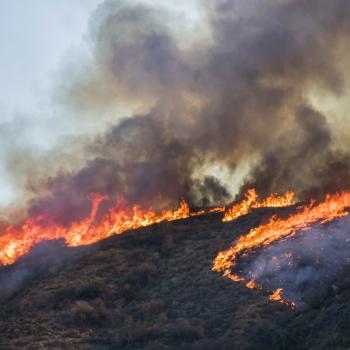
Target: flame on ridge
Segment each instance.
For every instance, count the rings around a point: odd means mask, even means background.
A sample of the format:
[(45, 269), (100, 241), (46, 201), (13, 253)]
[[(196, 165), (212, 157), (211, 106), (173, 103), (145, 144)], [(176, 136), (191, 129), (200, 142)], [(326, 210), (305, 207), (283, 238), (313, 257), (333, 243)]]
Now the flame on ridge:
[(271, 207), (284, 207), (289, 206), (295, 204), (294, 196), (295, 196), (293, 192), (289, 191), (284, 194), (280, 196), (272, 194), (263, 200), (259, 201), (258, 196), (255, 189), (248, 189), (245, 195), (245, 197), (241, 202), (237, 203), (226, 209), (223, 219), (223, 222), (232, 221), (243, 215), (248, 214), (251, 210), (256, 208)]
[[(232, 247), (227, 250), (220, 252), (215, 259), (213, 264), (212, 271), (222, 272), (224, 276), (236, 282), (245, 282), (247, 287), (261, 289), (261, 287), (256, 285), (254, 279), (247, 281), (240, 275), (233, 273), (233, 269), (237, 265), (239, 257), (243, 254), (249, 254), (254, 249), (268, 245), (274, 242), (280, 241), (294, 236), (300, 230), (306, 230), (316, 223), (324, 224), (331, 221), (348, 215), (347, 208), (350, 208), (350, 192), (343, 191), (332, 195), (327, 195), (324, 201), (320, 203), (313, 201), (306, 205), (299, 207), (297, 212), (284, 219), (280, 219), (275, 216), (272, 217), (269, 222), (250, 230), (247, 235), (242, 236), (236, 241)], [(282, 297), (283, 288), (279, 288), (270, 295), (270, 300), (276, 300), (289, 305), (295, 309), (295, 305)]]
[[(131, 208), (122, 200), (117, 201), (116, 205), (110, 209), (96, 222), (96, 215), (101, 203), (109, 197), (98, 194), (91, 194), (90, 199), (92, 204), (90, 215), (84, 219), (74, 222), (68, 227), (56, 223), (50, 218), (43, 214), (27, 219), (22, 225), (7, 225), (0, 234), (0, 265), (9, 265), (13, 263), (20, 257), (24, 255), (35, 245), (46, 240), (65, 239), (67, 246), (79, 246), (91, 244), (114, 235), (123, 233), (125, 231), (147, 226), (165, 221), (171, 221), (213, 213), (225, 212), (224, 221), (233, 220), (232, 213), (237, 217), (248, 213), (251, 209), (266, 206), (281, 206), (285, 203), (290, 204), (293, 197), (293, 193), (289, 192), (282, 196), (271, 195), (266, 199), (262, 201), (257, 201), (256, 190), (252, 189), (247, 192), (243, 201), (227, 209), (224, 207), (219, 207), (191, 212), (187, 203), (183, 199), (180, 203), (177, 209), (164, 210), (160, 213), (156, 213), (152, 208), (145, 210), (139, 205), (133, 205)], [(229, 213), (232, 219), (228, 219)]]
[(66, 227), (56, 223), (44, 215), (38, 215), (29, 219), (21, 225), (17, 226), (13, 225), (8, 225), (0, 235), (0, 265), (9, 265), (13, 263), (20, 257), (24, 255), (35, 245), (43, 241), (63, 238), (68, 246), (79, 246), (91, 244), (103, 239), (123, 232), (127, 230), (147, 226), (164, 221), (172, 221), (187, 218), (191, 215), (188, 204), (183, 200), (177, 209), (173, 210), (165, 210), (158, 214), (151, 209), (146, 210), (142, 209), (140, 205), (135, 205), (130, 208), (126, 206), (124, 200), (117, 201), (116, 205), (110, 209), (103, 215), (101, 219), (96, 220), (96, 215), (102, 201), (108, 198), (97, 194), (91, 194), (90, 198), (92, 205), (91, 211), (89, 216)]

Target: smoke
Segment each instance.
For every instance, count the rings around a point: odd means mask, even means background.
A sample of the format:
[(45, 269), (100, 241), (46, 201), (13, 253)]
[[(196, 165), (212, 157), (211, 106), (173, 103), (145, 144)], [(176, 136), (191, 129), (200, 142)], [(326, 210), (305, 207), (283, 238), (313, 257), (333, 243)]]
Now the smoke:
[[(101, 121), (106, 131), (61, 144), (53, 154), (36, 161), (38, 172), (27, 179), (26, 189), (36, 194), (29, 212), (49, 211), (56, 219), (69, 220), (88, 212), (88, 192), (98, 192), (115, 197), (122, 196), (131, 202), (163, 206), (185, 198), (195, 205), (209, 205), (230, 200), (230, 194), (220, 180), (220, 174), (198, 175), (204, 164), (219, 164), (233, 173), (246, 162), (250, 162), (251, 171), (243, 182), (242, 190), (252, 185), (262, 192), (295, 190), (300, 198), (348, 187), (350, 182), (349, 155), (338, 148), (334, 138), (332, 121), (312, 104), (314, 92), (336, 98), (346, 94), (348, 73), (346, 58), (349, 49), (350, 3), (346, 0), (262, 0), (221, 0), (202, 2), (202, 19), (209, 33), (205, 37), (181, 32), (182, 20), (161, 8), (119, 1), (104, 1), (92, 16), (90, 29), (91, 57), (69, 68), (69, 74), (64, 74), (58, 98), (81, 124)], [(27, 169), (24, 156), (20, 163), (11, 161), (14, 178), (19, 169)], [(123, 109), (129, 111), (125, 118), (113, 117)]]
[(19, 292), (30, 283), (37, 283), (37, 278), (56, 274), (65, 264), (75, 262), (83, 254), (89, 253), (93, 247), (85, 248), (68, 248), (63, 239), (59, 240), (53, 240), (39, 243), (29, 251), (27, 255), (18, 260), (15, 264), (8, 266), (1, 266), (0, 271), (0, 300), (10, 297)]
[(326, 193), (333, 193), (340, 190), (349, 188), (350, 162), (349, 154), (333, 148), (331, 131), (325, 117), (323, 115), (309, 107), (302, 107), (297, 112), (295, 118), (297, 125), (296, 129), (291, 133), (289, 132), (276, 142), (269, 151), (265, 153), (250, 175), (251, 179), (245, 185), (242, 190), (254, 186), (259, 193), (281, 192), (288, 188), (296, 190), (300, 198), (304, 199), (321, 197)]
[(303, 232), (300, 232), (293, 238), (282, 241), (257, 251), (244, 262), (244, 258), (239, 267), (245, 278), (254, 280), (265, 288), (272, 290), (283, 287), (283, 296), (294, 302), (300, 307), (317, 305), (333, 293), (349, 285), (349, 280), (347, 273), (349, 265), (350, 233), (350, 222), (348, 218), (344, 218), (326, 225), (317, 225)]
[(0, 298), (5, 298), (9, 297), (15, 293), (17, 291), (30, 279), (32, 275), (31, 271), (25, 268), (19, 268), (12, 271), (6, 272), (2, 272), (0, 276), (0, 286), (1, 284)]

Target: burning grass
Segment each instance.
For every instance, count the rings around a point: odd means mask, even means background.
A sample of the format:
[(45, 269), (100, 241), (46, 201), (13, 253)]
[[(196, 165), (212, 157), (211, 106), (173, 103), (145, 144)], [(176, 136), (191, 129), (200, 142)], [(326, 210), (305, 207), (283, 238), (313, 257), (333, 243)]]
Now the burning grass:
[(224, 222), (232, 221), (243, 215), (246, 215), (254, 209), (258, 208), (277, 207), (286, 207), (295, 204), (295, 200), (294, 199), (295, 195), (293, 192), (289, 191), (284, 194), (280, 196), (276, 194), (271, 194), (266, 198), (262, 200), (258, 200), (258, 196), (255, 189), (250, 189), (245, 193), (245, 198), (241, 201), (232, 205), (226, 209), (223, 219)]
[(90, 215), (85, 219), (75, 222), (68, 227), (56, 223), (44, 214), (29, 219), (20, 226), (11, 225), (5, 228), (0, 237), (0, 264), (7, 265), (14, 263), (20, 257), (24, 255), (35, 245), (43, 241), (63, 238), (68, 246), (79, 246), (91, 244), (116, 234), (119, 234), (128, 230), (146, 226), (165, 221), (172, 221), (187, 218), (191, 215), (190, 210), (186, 202), (182, 201), (177, 209), (170, 209), (157, 213), (151, 208), (146, 210), (137, 205), (130, 207), (122, 200), (118, 201), (115, 206), (110, 209), (98, 220), (96, 220), (96, 215), (99, 209), (101, 202), (107, 198), (94, 193), (90, 198), (92, 203)]
[(138, 205), (129, 206), (124, 200), (118, 200), (115, 205), (97, 218), (101, 203), (108, 198), (97, 194), (90, 194), (91, 206), (91, 211), (89, 216), (73, 223), (67, 227), (52, 220), (47, 214), (43, 213), (29, 219), (20, 226), (10, 225), (4, 228), (0, 238), (0, 264), (7, 265), (14, 263), (18, 258), (26, 254), (34, 245), (47, 240), (64, 239), (68, 246), (82, 246), (92, 244), (113, 235), (117, 235), (129, 230), (148, 226), (162, 222), (169, 222), (196, 216), (225, 212), (223, 220), (230, 221), (248, 213), (254, 208), (287, 206), (294, 203), (292, 191), (280, 196), (273, 194), (263, 200), (258, 201), (256, 191), (252, 189), (247, 192), (244, 200), (227, 208), (223, 207), (210, 208), (192, 212), (186, 202), (182, 200), (177, 209), (169, 209), (157, 212), (151, 208), (145, 209)]
[[(33, 273), (31, 278), (14, 294), (3, 300), (0, 312), (0, 348), (7, 349), (47, 348), (52, 349), (113, 349), (226, 350), (234, 348), (247, 350), (280, 349), (345, 349), (350, 343), (348, 328), (349, 319), (350, 282), (346, 272), (341, 280), (348, 283), (330, 291), (321, 299), (314, 293), (308, 297), (314, 301), (313, 307), (305, 310), (293, 312), (286, 306), (269, 300), (265, 291), (245, 288), (241, 283), (234, 283), (209, 269), (218, 251), (229, 245), (233, 237), (257, 227), (274, 213), (281, 215), (292, 212), (294, 208), (278, 209), (259, 209), (232, 222), (223, 223), (221, 214), (193, 217), (186, 220), (166, 222), (115, 236), (88, 247), (67, 247), (63, 245), (54, 255), (51, 250), (40, 258), (40, 273)], [(26, 267), (39, 259), (31, 253), (11, 265), (0, 269), (13, 272)], [(52, 271), (52, 255), (64, 256), (71, 255), (71, 259), (65, 259)], [(257, 256), (253, 254), (247, 256), (247, 267)], [(258, 249), (256, 253), (269, 248), (278, 248), (273, 244)], [(309, 237), (310, 231), (305, 231), (304, 237)], [(279, 256), (275, 250), (270, 253)]]
[[(62, 239), (68, 247), (86, 246), (111, 236), (120, 234), (128, 230), (160, 223), (167, 223), (181, 219), (206, 215), (219, 215), (224, 212), (222, 222), (233, 221), (240, 217), (249, 214), (253, 209), (288, 207), (294, 204), (294, 195), (291, 191), (281, 195), (273, 194), (259, 201), (256, 191), (251, 189), (246, 194), (244, 199), (228, 207), (219, 207), (192, 212), (186, 202), (182, 201), (177, 209), (164, 210), (158, 214), (151, 209), (145, 210), (138, 205), (129, 208), (124, 201), (120, 201), (102, 215), (97, 216), (100, 205), (106, 198), (96, 194), (91, 196), (91, 212), (89, 216), (66, 227), (54, 223), (43, 214), (26, 221), (22, 226), (8, 226), (0, 238), (0, 262), (4, 265), (9, 265), (25, 254), (35, 245), (45, 240)], [(328, 195), (324, 202), (318, 203), (312, 200), (309, 204), (298, 207), (297, 212), (284, 219), (272, 216), (268, 222), (251, 229), (248, 234), (239, 238), (232, 247), (219, 253), (214, 260), (213, 270), (223, 272), (224, 276), (236, 282), (244, 282), (247, 288), (254, 289), (268, 289), (270, 293), (270, 300), (284, 303), (294, 309), (297, 303), (302, 305), (300, 294), (297, 298), (285, 286), (281, 285), (266, 271), (273, 266), (275, 276), (279, 276), (279, 272), (287, 267), (291, 269), (295, 265), (296, 253), (293, 249), (279, 251), (272, 257), (270, 253), (276, 245), (296, 237), (298, 233), (308, 231), (317, 224), (322, 226), (347, 215), (346, 209), (350, 206), (350, 192), (342, 192), (334, 195)], [(170, 248), (173, 243), (173, 237), (167, 233), (164, 238)], [(257, 267), (257, 261), (264, 260), (267, 251), (269, 261), (263, 261)], [(262, 277), (265, 273), (270, 277), (268, 282)], [(164, 257), (168, 254), (166, 249), (161, 252)], [(311, 262), (316, 266), (318, 261)]]
[[(265, 280), (260, 276), (266, 274), (268, 270), (273, 266), (275, 275), (280, 276), (279, 272), (283, 266), (292, 269), (295, 263), (293, 259), (293, 254), (288, 251), (283, 251), (278, 255), (269, 255), (269, 261), (261, 262), (260, 266), (255, 266), (250, 262), (246, 268), (238, 266), (242, 260), (250, 260), (252, 256), (256, 255), (259, 249), (269, 250), (274, 244), (284, 242), (296, 237), (301, 231), (306, 238), (308, 233), (316, 224), (321, 226), (348, 215), (347, 208), (350, 207), (350, 192), (341, 192), (336, 194), (327, 196), (324, 202), (318, 203), (312, 201), (308, 204), (304, 206), (300, 206), (296, 212), (285, 219), (278, 218), (274, 215), (268, 222), (250, 230), (247, 235), (241, 236), (232, 247), (227, 250), (220, 252), (214, 260), (213, 270), (222, 272), (225, 276), (234, 281), (239, 282), (245, 282), (248, 287), (262, 289), (264, 284), (272, 286), (269, 280)], [(310, 270), (314, 264), (316, 267), (320, 258), (318, 255), (327, 254), (327, 248), (317, 254), (311, 250), (316, 249), (320, 245), (316, 243), (317, 239), (325, 239), (317, 233), (316, 238), (314, 238), (313, 245), (309, 245), (310, 251), (304, 255), (312, 258)], [(270, 296), (270, 300), (276, 300), (288, 304), (293, 308), (296, 307), (292, 297), (290, 301), (284, 297), (284, 291), (281, 286), (277, 286)], [(339, 234), (334, 237), (342, 237), (347, 250), (347, 243), (350, 239)], [(329, 238), (324, 240), (329, 243)], [(264, 252), (260, 254), (264, 257)], [(281, 282), (285, 278), (280, 278)]]

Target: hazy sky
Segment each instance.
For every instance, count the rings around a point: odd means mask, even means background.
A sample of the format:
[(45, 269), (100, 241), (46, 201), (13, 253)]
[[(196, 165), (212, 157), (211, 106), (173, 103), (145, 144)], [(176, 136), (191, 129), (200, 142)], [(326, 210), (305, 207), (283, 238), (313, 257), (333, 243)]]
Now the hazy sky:
[[(0, 40), (1, 44), (0, 65), (0, 102), (1, 120), (13, 117), (14, 112), (23, 112), (36, 111), (38, 102), (45, 100), (53, 76), (71, 50), (82, 50), (89, 17), (101, 0), (35, 0), (31, 1), (15, 0), (1, 0), (0, 5)], [(193, 0), (177, 1), (175, 6), (173, 1), (167, 1), (144, 0), (135, 2), (160, 3), (181, 11), (191, 12)]]
[[(60, 70), (69, 62), (70, 56), (78, 55), (84, 55), (84, 50), (88, 51), (89, 43), (87, 32), (90, 15), (103, 0), (35, 0), (31, 1), (15, 0), (1, 0), (0, 5), (0, 41), (1, 45), (0, 64), (0, 186), (2, 190), (0, 198), (0, 205), (5, 206), (21, 193), (11, 186), (11, 181), (6, 174), (6, 167), (4, 159), (8, 151), (15, 147), (25, 147), (26, 143), (32, 143), (40, 147), (49, 147), (50, 143), (60, 131), (60, 121), (58, 115), (53, 115), (55, 108), (52, 104), (52, 88), (59, 75)], [(127, 3), (151, 3), (164, 5), (189, 18), (196, 16), (195, 0), (162, 1), (158, 0), (128, 0)]]
[[(0, 205), (6, 205), (15, 195), (15, 189), (11, 187), (11, 181), (7, 178), (4, 158), (7, 152), (20, 143), (25, 144), (33, 139), (38, 143), (45, 143), (45, 132), (40, 131), (43, 118), (50, 118), (50, 89), (54, 75), (70, 50), (83, 48), (83, 37), (91, 11), (95, 8), (99, 0), (59, 0), (54, 1), (40, 0), (29, 1), (17, 0), (5, 0), (0, 2), (0, 41), (1, 45), (0, 66), (0, 183), (1, 190)], [(23, 126), (17, 131), (18, 123)]]
[(0, 102), (2, 118), (10, 117), (15, 112), (27, 112), (36, 110), (38, 101), (43, 98), (50, 83), (51, 76), (62, 60), (68, 50), (82, 44), (82, 39), (90, 13), (100, 0), (61, 0), (57, 1), (37, 0), (32, 1), (12, 0), (5, 0), (0, 2), (0, 40), (1, 44), (0, 67), (1, 85)]

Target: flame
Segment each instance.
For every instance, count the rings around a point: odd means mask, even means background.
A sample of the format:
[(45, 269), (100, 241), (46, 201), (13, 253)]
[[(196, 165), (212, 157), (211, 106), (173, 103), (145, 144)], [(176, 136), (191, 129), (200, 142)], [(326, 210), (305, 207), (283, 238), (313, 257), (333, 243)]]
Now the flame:
[[(156, 213), (152, 208), (145, 210), (139, 205), (133, 205), (131, 208), (122, 200), (117, 201), (116, 205), (110, 209), (97, 221), (96, 216), (102, 202), (108, 198), (99, 194), (91, 194), (90, 199), (92, 204), (90, 215), (83, 219), (73, 223), (68, 227), (56, 223), (44, 214), (38, 215), (28, 219), (20, 226), (10, 225), (6, 226), (0, 234), (0, 265), (8, 265), (13, 263), (20, 257), (24, 255), (35, 245), (43, 241), (57, 239), (64, 239), (68, 246), (79, 246), (91, 244), (114, 235), (119, 234), (131, 229), (135, 229), (166, 221), (172, 221), (205, 214), (225, 212), (226, 207), (219, 207), (208, 209), (203, 209), (196, 212), (191, 212), (188, 205), (185, 201), (181, 201), (179, 207), (174, 210), (165, 210), (160, 213)], [(247, 196), (254, 199), (249, 202), (250, 207), (254, 207), (263, 206), (267, 203), (276, 203), (282, 198), (273, 195), (261, 202), (256, 201), (257, 196), (255, 190), (249, 190)], [(246, 203), (247, 199), (242, 202)]]
[(189, 206), (183, 199), (176, 210), (164, 210), (160, 213), (156, 213), (152, 208), (146, 210), (136, 203), (131, 208), (122, 200), (117, 201), (115, 206), (110, 209), (96, 222), (96, 215), (100, 207), (101, 202), (109, 198), (98, 194), (92, 194), (88, 197), (91, 201), (91, 211), (89, 216), (66, 227), (53, 222), (50, 218), (43, 214), (27, 219), (21, 226), (10, 225), (6, 226), (0, 234), (0, 265), (8, 265), (13, 264), (16, 260), (24, 255), (35, 245), (44, 241), (63, 238), (68, 246), (79, 246), (88, 245), (109, 237), (113, 235), (120, 234), (128, 230), (147, 226), (165, 221), (173, 221), (206, 214), (224, 212), (226, 207), (219, 207), (191, 212)]
[(215, 208), (207, 209), (202, 209), (195, 212), (190, 213), (191, 218), (192, 217), (199, 216), (207, 214), (211, 214), (224, 212), (226, 209), (226, 207), (213, 207)]
[(252, 281), (248, 281), (246, 284), (246, 287), (250, 289), (259, 289), (259, 287), (255, 282), (254, 280), (250, 280)]
[[(300, 230), (306, 230), (316, 223), (324, 224), (338, 218), (348, 215), (346, 209), (350, 207), (350, 192), (341, 192), (331, 195), (327, 195), (325, 200), (317, 204), (314, 200), (306, 205), (299, 207), (297, 212), (291, 215), (286, 219), (279, 219), (274, 215), (267, 224), (261, 225), (256, 228), (250, 230), (247, 235), (240, 237), (230, 249), (220, 252), (215, 259), (212, 270), (221, 272), (227, 277), (234, 281), (245, 282), (244, 278), (232, 272), (237, 263), (238, 258), (243, 254), (248, 254), (257, 248), (268, 245), (274, 242), (289, 238), (295, 235)], [(282, 290), (277, 290), (273, 295), (276, 297), (281, 294)]]
[(269, 300), (274, 301), (278, 301), (282, 300), (282, 294), (283, 288), (279, 288), (277, 289), (269, 296)]
[(273, 293), (269, 295), (269, 300), (278, 302), (284, 304), (288, 306), (293, 310), (297, 309), (296, 308), (296, 305), (292, 302), (288, 301), (287, 299), (283, 298), (282, 294), (283, 292), (283, 288), (277, 288)]
[(147, 226), (164, 221), (172, 221), (190, 217), (190, 210), (188, 205), (183, 199), (177, 209), (173, 210), (165, 210), (158, 214), (151, 209), (146, 210), (142, 209), (140, 205), (135, 205), (129, 209), (122, 200), (117, 201), (116, 205), (110, 209), (96, 223), (96, 215), (102, 201), (108, 198), (97, 194), (92, 194), (90, 197), (92, 204), (90, 215), (88, 217), (74, 223), (67, 227), (55, 223), (44, 215), (38, 215), (34, 218), (30, 218), (20, 226), (10, 225), (6, 227), (0, 235), (0, 264), (7, 265), (14, 263), (20, 257), (24, 255), (35, 245), (43, 241), (63, 238), (68, 246), (78, 246), (91, 244), (103, 239), (130, 229), (134, 229)]
[(225, 222), (234, 220), (241, 216), (248, 214), (251, 210), (256, 208), (271, 207), (284, 207), (289, 206), (295, 204), (294, 197), (294, 193), (289, 191), (281, 196), (274, 194), (269, 195), (267, 198), (261, 201), (258, 201), (258, 196), (255, 189), (248, 189), (245, 195), (245, 198), (240, 202), (226, 209), (223, 220)]

